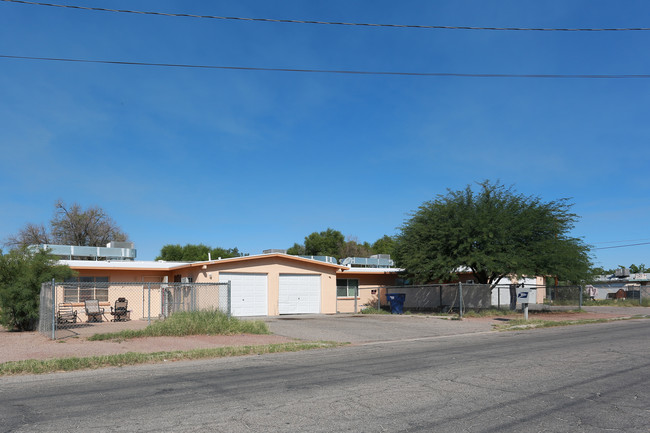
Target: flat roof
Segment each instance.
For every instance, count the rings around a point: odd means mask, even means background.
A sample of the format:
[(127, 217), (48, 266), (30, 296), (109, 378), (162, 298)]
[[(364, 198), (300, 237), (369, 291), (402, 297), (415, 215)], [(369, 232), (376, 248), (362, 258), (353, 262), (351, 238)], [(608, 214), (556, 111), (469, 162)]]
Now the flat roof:
[(187, 266), (192, 263), (186, 262), (147, 261), (107, 260), (58, 260), (59, 264), (67, 265), (71, 268), (98, 269), (113, 269), (136, 270), (169, 270)]
[(66, 265), (74, 269), (96, 269), (135, 270), (158, 270), (162, 271), (198, 267), (206, 265), (227, 264), (241, 262), (274, 258), (278, 258), (315, 265), (332, 268), (339, 270), (346, 270), (346, 266), (328, 263), (316, 260), (303, 258), (286, 254), (274, 253), (272, 254), (263, 254), (259, 255), (228, 258), (217, 260), (194, 262), (141, 261), (109, 260), (59, 260), (58, 263)]
[(351, 267), (347, 267), (340, 272), (347, 274), (355, 273), (362, 274), (393, 274), (398, 273), (404, 270), (400, 268), (373, 268)]

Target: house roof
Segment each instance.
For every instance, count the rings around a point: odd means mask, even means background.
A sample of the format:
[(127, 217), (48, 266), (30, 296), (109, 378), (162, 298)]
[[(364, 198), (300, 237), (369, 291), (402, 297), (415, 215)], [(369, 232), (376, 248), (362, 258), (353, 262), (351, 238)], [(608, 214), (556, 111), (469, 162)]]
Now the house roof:
[(248, 256), (229, 258), (217, 260), (198, 262), (194, 262), (188, 265), (191, 267), (201, 267), (205, 265), (211, 265), (216, 264), (245, 262), (250, 261), (267, 259), (278, 258), (284, 260), (306, 263), (339, 270), (340, 269), (347, 269), (347, 267), (342, 265), (334, 264), (312, 259), (280, 253), (272, 253), (270, 254), (265, 254)]
[(124, 270), (151, 270), (164, 271), (182, 268), (187, 266), (191, 263), (183, 262), (149, 261), (130, 261), (120, 260), (114, 261), (108, 260), (104, 261), (86, 260), (59, 260), (59, 264), (67, 265), (73, 269), (99, 269), (103, 270), (107, 269)]
[(351, 267), (344, 267), (344, 269), (341, 269), (340, 273), (349, 274), (362, 274), (366, 275), (368, 274), (372, 275), (372, 274), (376, 275), (393, 274), (399, 273), (404, 270), (400, 268), (373, 268)]
[(127, 261), (119, 260), (115, 261), (71, 260), (60, 260), (59, 263), (67, 265), (73, 269), (95, 269), (104, 270), (108, 269), (123, 270), (148, 270), (167, 271), (221, 264), (236, 264), (242, 262), (277, 258), (278, 259), (297, 262), (339, 270), (345, 270), (349, 267), (290, 255), (277, 253), (272, 254), (265, 254), (197, 262), (178, 262), (156, 261)]
[(642, 282), (646, 282), (650, 281), (650, 273), (631, 273), (628, 275), (619, 277), (615, 274), (603, 275), (597, 277), (595, 282), (602, 283), (625, 283)]

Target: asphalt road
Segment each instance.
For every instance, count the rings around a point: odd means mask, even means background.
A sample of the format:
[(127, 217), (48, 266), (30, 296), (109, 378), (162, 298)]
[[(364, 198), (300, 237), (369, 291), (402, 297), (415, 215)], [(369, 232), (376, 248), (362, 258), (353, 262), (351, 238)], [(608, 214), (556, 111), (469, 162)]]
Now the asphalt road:
[(62, 374), (0, 378), (0, 432), (106, 431), (341, 432), (555, 432), (647, 432), (650, 421), (650, 320), (637, 320), (620, 322), (516, 332), (474, 334), (400, 342), (379, 342), (327, 350), (123, 368)]

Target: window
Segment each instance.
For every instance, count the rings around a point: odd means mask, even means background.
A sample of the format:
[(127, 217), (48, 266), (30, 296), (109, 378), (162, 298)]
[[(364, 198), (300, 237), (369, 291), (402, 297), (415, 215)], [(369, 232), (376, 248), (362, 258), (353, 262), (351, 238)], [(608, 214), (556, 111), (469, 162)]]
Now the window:
[(108, 302), (108, 287), (109, 277), (100, 277), (84, 276), (66, 279), (64, 289), (64, 302), (81, 302), (92, 299), (96, 299), (102, 302)]
[(359, 279), (337, 279), (337, 297), (354, 297), (358, 295)]

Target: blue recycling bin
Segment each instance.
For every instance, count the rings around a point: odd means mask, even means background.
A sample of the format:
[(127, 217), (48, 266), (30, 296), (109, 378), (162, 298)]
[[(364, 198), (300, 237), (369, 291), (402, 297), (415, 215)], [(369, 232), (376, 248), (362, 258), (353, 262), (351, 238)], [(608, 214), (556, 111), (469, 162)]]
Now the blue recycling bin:
[(403, 308), (405, 300), (406, 294), (387, 294), (386, 297), (387, 301), (390, 303), (391, 309), (391, 314), (403, 314)]

